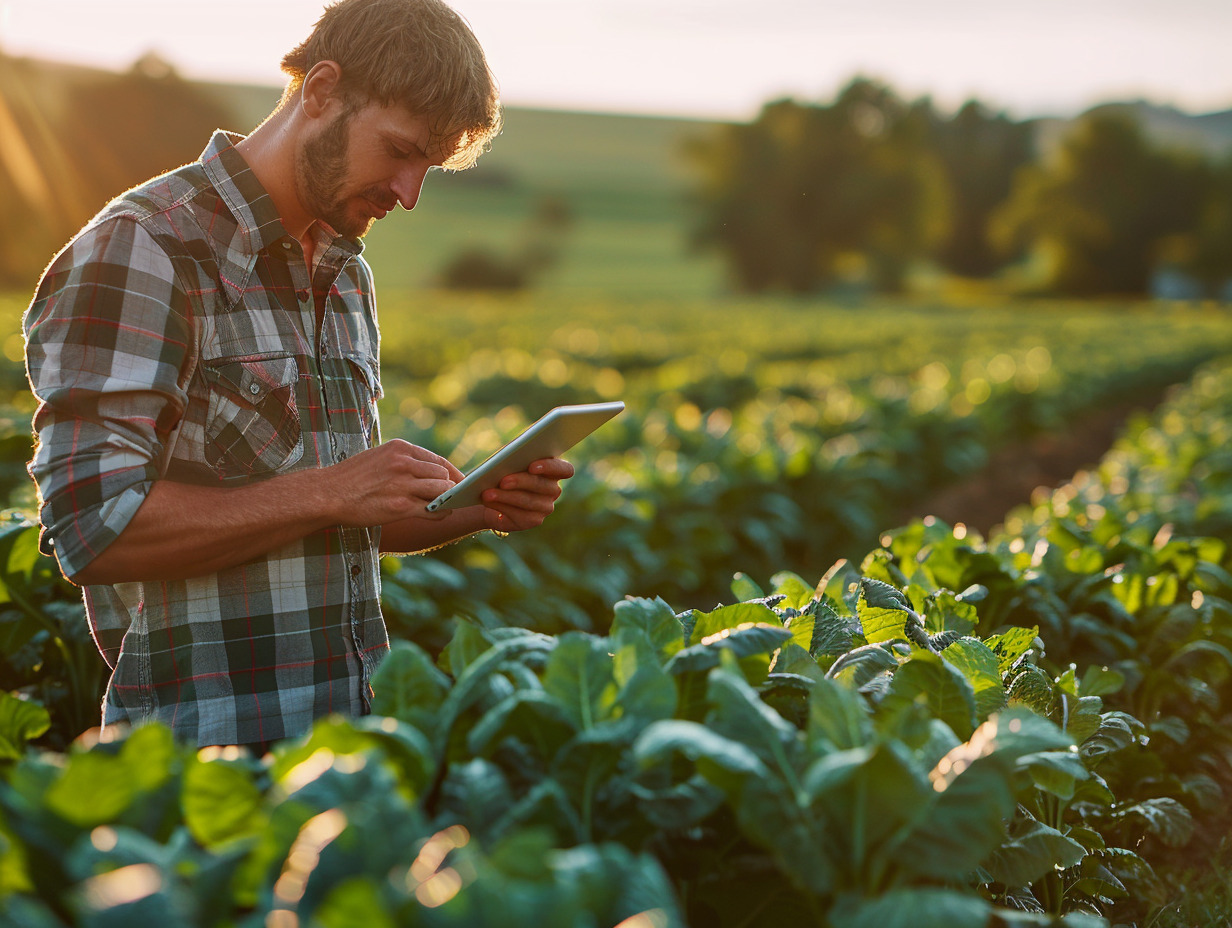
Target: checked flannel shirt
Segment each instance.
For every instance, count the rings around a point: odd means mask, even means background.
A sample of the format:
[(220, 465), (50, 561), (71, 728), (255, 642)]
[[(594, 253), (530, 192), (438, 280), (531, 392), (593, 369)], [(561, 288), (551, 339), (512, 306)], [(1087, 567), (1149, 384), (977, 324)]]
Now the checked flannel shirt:
[[(29, 378), (39, 404), (33, 421), (38, 443), (29, 470), (40, 488), (40, 519), (66, 576), (79, 571), (119, 536), (157, 479), (217, 486), (242, 484), (295, 470), (324, 467), (377, 443), (378, 333), (370, 267), (360, 258), (361, 244), (314, 226), (316, 262), (310, 281), (301, 244), (286, 232), (271, 201), (226, 133), (217, 132), (199, 160), (148, 182), (114, 200), (52, 261), (24, 318)], [(379, 531), (338, 526), (312, 534), (239, 566), (189, 579), (84, 587), (83, 596), (92, 634), (112, 673), (103, 703), (103, 723), (159, 719), (199, 745), (264, 742), (301, 733), (321, 714), (368, 712), (369, 677), (389, 644), (379, 605)]]

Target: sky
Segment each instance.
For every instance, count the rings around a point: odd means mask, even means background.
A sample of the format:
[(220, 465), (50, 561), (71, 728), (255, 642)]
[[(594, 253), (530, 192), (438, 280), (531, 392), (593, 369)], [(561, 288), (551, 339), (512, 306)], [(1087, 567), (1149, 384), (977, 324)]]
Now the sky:
[[(507, 104), (747, 120), (768, 100), (785, 96), (826, 102), (855, 74), (880, 78), (909, 98), (929, 94), (942, 108), (953, 108), (974, 96), (1015, 116), (1072, 115), (1099, 101), (1145, 99), (1198, 113), (1232, 108), (1232, 0), (668, 0), (452, 0), (480, 38)], [(121, 68), (154, 49), (190, 78), (282, 84), (277, 60), (307, 34), (323, 8), (319, 0), (0, 0), (0, 52)]]

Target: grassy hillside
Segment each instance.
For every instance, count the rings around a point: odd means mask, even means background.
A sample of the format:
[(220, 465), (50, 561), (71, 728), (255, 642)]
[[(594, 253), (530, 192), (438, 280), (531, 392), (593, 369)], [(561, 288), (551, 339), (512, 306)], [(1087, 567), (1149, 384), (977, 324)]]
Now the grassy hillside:
[(504, 133), (474, 169), (458, 174), (435, 173), (429, 176), (419, 206), (410, 214), (397, 212), (375, 227), (369, 238), (369, 254), (383, 286), (428, 286), (446, 260), (463, 248), (481, 246), (501, 256), (516, 252), (540, 203), (548, 196), (562, 202), (574, 219), (565, 236), (562, 260), (543, 280), (544, 289), (560, 292), (600, 292), (612, 296), (657, 294), (675, 296), (713, 294), (722, 280), (718, 259), (688, 253), (687, 170), (683, 149), (688, 138), (707, 132), (707, 124), (673, 119), (508, 109)]

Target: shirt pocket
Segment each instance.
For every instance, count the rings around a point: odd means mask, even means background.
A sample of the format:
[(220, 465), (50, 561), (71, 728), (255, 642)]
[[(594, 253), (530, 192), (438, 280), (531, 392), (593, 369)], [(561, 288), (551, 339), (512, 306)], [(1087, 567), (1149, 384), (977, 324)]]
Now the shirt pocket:
[(304, 444), (295, 391), (299, 373), (295, 357), (286, 354), (219, 358), (201, 361), (209, 387), (206, 416), (205, 458), (210, 467), (223, 479), (267, 475), (293, 465), (304, 455)]
[(345, 352), (344, 357), (355, 396), (355, 407), (359, 425), (366, 446), (371, 447), (374, 427), (377, 420), (377, 404), (383, 393), (380, 381), (378, 363), (375, 357), (363, 353)]

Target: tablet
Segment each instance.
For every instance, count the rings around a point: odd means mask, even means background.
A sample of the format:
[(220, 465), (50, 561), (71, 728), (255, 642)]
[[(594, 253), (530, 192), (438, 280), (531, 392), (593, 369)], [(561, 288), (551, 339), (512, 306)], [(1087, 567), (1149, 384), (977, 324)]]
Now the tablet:
[(480, 504), (482, 491), (497, 487), (504, 476), (525, 471), (534, 461), (559, 456), (624, 409), (623, 401), (555, 407), (468, 474), (461, 481), (429, 503), (427, 511), (456, 508)]

